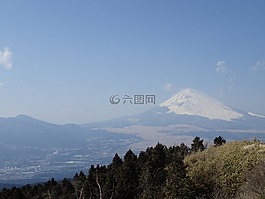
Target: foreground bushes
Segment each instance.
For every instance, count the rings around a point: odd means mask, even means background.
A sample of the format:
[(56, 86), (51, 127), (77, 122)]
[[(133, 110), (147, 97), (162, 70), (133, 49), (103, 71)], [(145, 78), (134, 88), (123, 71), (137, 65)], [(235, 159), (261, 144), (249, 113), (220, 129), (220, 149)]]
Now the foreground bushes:
[(265, 188), (264, 155), (265, 147), (260, 141), (238, 141), (225, 144), (225, 142), (222, 138), (218, 138), (214, 146), (206, 148), (200, 138), (196, 137), (193, 141), (190, 148), (183, 143), (178, 146), (168, 147), (159, 143), (154, 147), (148, 148), (137, 156), (130, 149), (125, 155), (122, 160), (117, 153), (113, 158), (112, 163), (107, 166), (91, 166), (87, 175), (81, 172), (73, 177), (73, 179), (68, 179), (58, 182), (53, 178), (46, 183), (35, 185), (26, 185), (21, 188), (3, 189), (0, 195), (0, 199), (15, 199), (34, 198), (43, 199), (47, 198), (66, 199), (92, 198), (109, 199), (159, 199), (163, 198), (168, 199), (174, 199), (231, 198), (261, 198), (265, 195), (264, 186)]

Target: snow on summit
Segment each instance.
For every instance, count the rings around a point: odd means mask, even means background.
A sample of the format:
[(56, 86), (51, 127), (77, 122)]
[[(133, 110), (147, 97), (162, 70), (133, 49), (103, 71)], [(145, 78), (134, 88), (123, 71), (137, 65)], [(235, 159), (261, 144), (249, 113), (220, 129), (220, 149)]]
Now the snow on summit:
[(257, 117), (265, 118), (265, 116), (253, 113), (249, 112), (247, 113), (252, 116)]
[(174, 112), (174, 113), (178, 114), (182, 114), (200, 116), (205, 117), (209, 119), (216, 119), (228, 121), (242, 117), (243, 117), (243, 115), (233, 110), (230, 107), (226, 106), (219, 102), (209, 97), (204, 94), (192, 89), (186, 89), (182, 90), (174, 96), (166, 101), (160, 104), (160, 107), (166, 107), (169, 109), (168, 113)]

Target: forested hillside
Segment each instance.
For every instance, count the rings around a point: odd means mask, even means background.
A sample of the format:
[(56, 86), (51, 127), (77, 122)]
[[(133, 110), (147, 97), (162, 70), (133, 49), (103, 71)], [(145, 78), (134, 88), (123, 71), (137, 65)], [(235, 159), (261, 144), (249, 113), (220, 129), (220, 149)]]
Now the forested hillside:
[(264, 155), (265, 145), (257, 140), (249, 141), (237, 141), (228, 143), (221, 137), (215, 138), (213, 146), (206, 146), (200, 138), (196, 137), (190, 147), (182, 143), (178, 146), (174, 146), (168, 147), (159, 143), (156, 146), (148, 148), (137, 155), (130, 150), (125, 154), (123, 160), (116, 153), (111, 164), (107, 165), (92, 165), (88, 171), (81, 171), (74, 175), (73, 179), (64, 179), (61, 181), (57, 181), (53, 178), (45, 183), (33, 185), (26, 185), (20, 188), (16, 188), (8, 189), (4, 188), (0, 194), (0, 199), (22, 199), (26, 198), (39, 199), (47, 199), (51, 198), (58, 199), (140, 199), (178, 199), (226, 198), (264, 198), (265, 192)]

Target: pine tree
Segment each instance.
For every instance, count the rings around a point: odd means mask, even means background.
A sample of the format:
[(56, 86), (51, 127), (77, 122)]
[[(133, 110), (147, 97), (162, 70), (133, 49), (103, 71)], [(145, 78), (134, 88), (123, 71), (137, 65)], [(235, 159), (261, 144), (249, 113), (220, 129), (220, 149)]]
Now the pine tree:
[(206, 148), (205, 147), (203, 144), (203, 140), (200, 139), (200, 137), (195, 137), (192, 144), (191, 145), (191, 151), (194, 152), (202, 151)]
[(82, 170), (81, 170), (78, 176), (78, 174), (75, 174), (74, 179), (74, 184), (75, 194), (76, 198), (81, 198), (82, 195), (83, 197), (84, 192), (84, 188), (85, 182), (87, 177), (85, 175)]
[(185, 167), (183, 162), (182, 157), (178, 157), (176, 156), (172, 162), (166, 167), (166, 176), (167, 176), (166, 180), (166, 184), (164, 188), (165, 198), (166, 199), (189, 199), (194, 198), (192, 191), (192, 186), (191, 182), (187, 176), (186, 165)]
[(178, 155), (183, 159), (190, 153), (191, 149), (182, 142), (179, 146), (179, 150)]
[(116, 153), (114, 157), (113, 158), (112, 162), (107, 168), (106, 177), (106, 181), (103, 187), (104, 196), (107, 198), (113, 198), (117, 184), (118, 184), (121, 167), (123, 163), (122, 159), (121, 159), (117, 153)]
[(62, 195), (64, 199), (70, 199), (75, 198), (75, 191), (74, 187), (70, 181), (68, 179), (64, 178), (62, 182), (62, 193), (63, 193)]
[(125, 198), (128, 199), (132, 199), (136, 198), (138, 183), (137, 161), (137, 156), (130, 150), (125, 154), (124, 158), (124, 162), (121, 167), (120, 173), (118, 179), (117, 185), (115, 191), (115, 197), (113, 198), (121, 199)]
[(163, 198), (163, 192), (161, 191), (163, 186), (165, 185), (166, 177), (164, 167), (165, 169), (166, 161), (166, 154), (167, 148), (163, 145), (159, 143), (153, 148), (147, 148), (146, 153), (147, 160), (146, 161), (142, 168), (141, 173), (140, 183), (140, 187), (142, 191), (140, 198), (144, 199), (153, 198), (153, 199), (157, 198)]
[(220, 146), (226, 143), (226, 141), (223, 137), (219, 136), (214, 139), (214, 143), (216, 147), (219, 146)]

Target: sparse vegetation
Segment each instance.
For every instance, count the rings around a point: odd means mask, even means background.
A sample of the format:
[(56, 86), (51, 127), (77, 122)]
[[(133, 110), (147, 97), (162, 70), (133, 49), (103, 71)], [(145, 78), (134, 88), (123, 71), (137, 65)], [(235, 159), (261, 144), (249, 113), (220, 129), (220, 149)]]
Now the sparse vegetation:
[(235, 197), (237, 191), (240, 186), (246, 181), (245, 174), (256, 166), (260, 162), (264, 159), (264, 146), (261, 142), (257, 141), (236, 141), (225, 144), (219, 147), (211, 147), (204, 151), (193, 154), (185, 158), (185, 162), (188, 166), (188, 174), (195, 186), (196, 191), (200, 194), (201, 197), (206, 196), (213, 192), (224, 193), (228, 194), (227, 198), (231, 198)]

